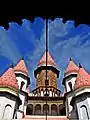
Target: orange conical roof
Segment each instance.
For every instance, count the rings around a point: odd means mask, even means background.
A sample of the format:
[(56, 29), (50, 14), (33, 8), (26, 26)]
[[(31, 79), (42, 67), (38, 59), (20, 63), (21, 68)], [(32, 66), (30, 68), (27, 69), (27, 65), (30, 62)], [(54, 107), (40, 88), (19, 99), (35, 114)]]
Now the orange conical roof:
[[(47, 65), (49, 65), (56, 66), (54, 61), (50, 54), (49, 53), (48, 51), (47, 53)], [(38, 64), (38, 66), (41, 66), (46, 65), (46, 51), (40, 60)]]
[(74, 72), (78, 72), (79, 68), (73, 61), (70, 57), (70, 59), (69, 63), (64, 74), (65, 75), (68, 73)]
[(19, 90), (18, 84), (16, 78), (13, 68), (9, 67), (11, 68), (6, 69), (8, 70), (4, 72), (4, 73), (0, 78), (0, 86), (3, 87), (3, 86), (6, 87), (14, 88), (15, 90)]
[(26, 65), (23, 59), (21, 59), (16, 65), (14, 68), (14, 71), (19, 71), (25, 73), (27, 75), (29, 75), (29, 73), (27, 69)]
[(76, 89), (86, 86), (90, 86), (90, 76), (83, 67), (80, 67), (79, 69), (79, 73), (78, 73), (76, 81), (74, 87)]

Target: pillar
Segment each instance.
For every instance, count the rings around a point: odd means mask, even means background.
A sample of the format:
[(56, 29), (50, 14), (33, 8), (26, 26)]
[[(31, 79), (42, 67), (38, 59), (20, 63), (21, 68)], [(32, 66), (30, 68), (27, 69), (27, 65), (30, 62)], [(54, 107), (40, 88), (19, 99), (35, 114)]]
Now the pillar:
[(59, 110), (59, 105), (57, 105), (57, 115), (60, 115)]
[(43, 115), (43, 104), (41, 104), (41, 115)]
[(35, 113), (35, 105), (33, 103), (33, 116)]
[(49, 115), (51, 115), (51, 104), (49, 104)]

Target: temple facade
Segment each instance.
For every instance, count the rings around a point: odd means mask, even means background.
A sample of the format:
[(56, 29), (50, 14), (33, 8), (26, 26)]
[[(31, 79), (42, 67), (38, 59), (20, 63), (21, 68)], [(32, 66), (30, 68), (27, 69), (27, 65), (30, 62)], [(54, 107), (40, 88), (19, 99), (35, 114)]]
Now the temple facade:
[[(62, 83), (64, 86), (64, 91), (62, 92), (57, 86), (57, 81), (59, 77), (60, 72), (56, 66), (56, 63), (55, 63), (53, 58), (48, 51), (47, 56), (47, 68), (46, 65), (46, 52), (45, 52), (40, 60), (37, 65), (36, 69), (34, 70), (34, 74), (36, 81), (36, 87), (34, 90), (30, 91), (30, 78), (26, 63), (25, 63), (24, 59), (20, 59), (17, 64), (13, 66), (13, 65), (8, 68), (7, 69), (0, 77), (0, 120), (51, 120), (89, 120), (90, 118), (90, 90), (90, 75), (80, 64), (76, 65), (74, 61), (70, 58), (66, 69), (64, 73), (64, 77), (62, 81)], [(46, 69), (47, 71), (47, 84), (46, 81)], [(46, 83), (47, 85), (47, 93), (46, 90)], [(47, 118), (46, 116), (47, 113)]]

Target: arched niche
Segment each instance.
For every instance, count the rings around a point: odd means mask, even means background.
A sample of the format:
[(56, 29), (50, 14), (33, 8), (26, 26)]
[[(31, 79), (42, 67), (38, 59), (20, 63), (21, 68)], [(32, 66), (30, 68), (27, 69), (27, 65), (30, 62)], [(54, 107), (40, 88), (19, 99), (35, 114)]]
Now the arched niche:
[(31, 104), (30, 103), (27, 107), (26, 111), (26, 115), (32, 115), (33, 113), (33, 105)]
[(7, 104), (4, 109), (3, 120), (8, 120), (6, 119), (11, 120), (12, 118), (12, 106), (8, 104)]
[(56, 116), (58, 113), (57, 109), (57, 105), (56, 104), (52, 104), (51, 107), (51, 115)]
[(43, 107), (43, 114), (46, 115), (46, 111), (48, 115), (49, 113), (49, 105), (48, 104), (44, 104)]
[(60, 106), (59, 104), (59, 115), (63, 116), (67, 115), (66, 114), (65, 106), (61, 104)]
[(81, 119), (84, 120), (89, 120), (89, 116), (87, 108), (87, 106), (83, 105), (80, 107), (80, 111)]
[(40, 115), (41, 113), (41, 105), (39, 104), (38, 103), (35, 107), (35, 115)]

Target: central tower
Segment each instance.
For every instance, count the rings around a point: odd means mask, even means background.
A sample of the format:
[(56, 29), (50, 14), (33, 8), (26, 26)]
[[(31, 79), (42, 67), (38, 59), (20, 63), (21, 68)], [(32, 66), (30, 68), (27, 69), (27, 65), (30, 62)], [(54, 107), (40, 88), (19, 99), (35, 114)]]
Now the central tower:
[[(47, 53), (47, 59), (48, 57), (47, 64), (47, 83), (48, 93), (48, 97), (50, 95), (51, 97), (51, 93), (53, 95), (54, 93), (55, 96), (59, 94), (57, 90), (57, 79), (59, 76), (59, 70), (56, 69), (56, 66), (54, 61), (52, 57), (49, 53), (48, 51)], [(34, 73), (36, 80), (36, 89), (40, 89), (39, 90), (37, 93), (39, 94), (40, 92), (41, 95), (46, 95), (44, 93), (45, 89), (45, 85), (46, 75), (46, 52), (45, 52), (39, 62), (38, 65), (37, 69), (34, 71)], [(53, 93), (50, 92), (51, 90), (52, 92)], [(43, 90), (43, 94), (42, 93)]]

